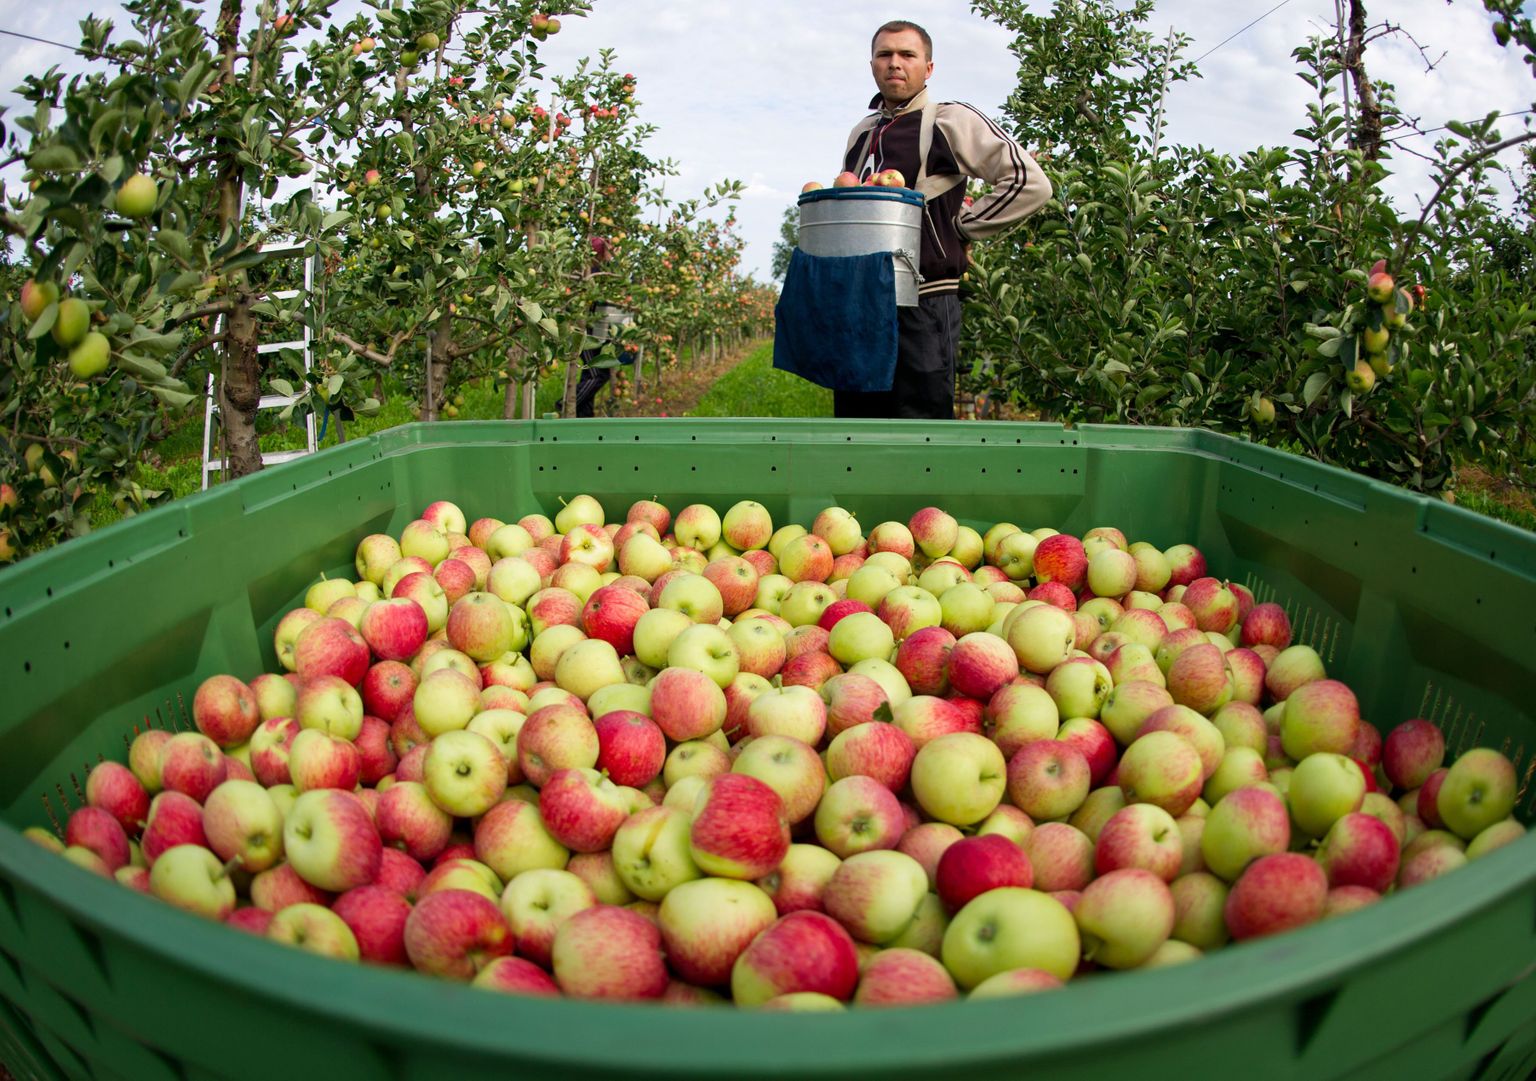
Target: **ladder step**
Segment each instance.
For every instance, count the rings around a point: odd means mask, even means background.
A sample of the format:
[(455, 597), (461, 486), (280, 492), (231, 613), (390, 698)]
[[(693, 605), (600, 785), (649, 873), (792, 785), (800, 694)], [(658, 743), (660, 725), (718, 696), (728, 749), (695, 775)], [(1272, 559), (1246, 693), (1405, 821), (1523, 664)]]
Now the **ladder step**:
[(267, 294), (267, 297), (271, 299), (284, 300), (294, 299), (303, 295), (303, 291), (299, 289), (288, 289), (275, 291)]
[(308, 343), (302, 340), (281, 342), (265, 343), (258, 345), (258, 355), (264, 355), (274, 353), (286, 349), (304, 349)]
[(298, 401), (298, 395), (265, 395), (260, 398), (258, 405), (258, 409), (284, 408)]
[[(305, 449), (285, 451), (264, 452), (261, 457), (263, 464), (268, 465), (281, 464), (313, 453)], [(208, 462), (207, 467), (210, 472), (217, 472), (223, 470), (223, 463), (219, 460), (215, 459)]]

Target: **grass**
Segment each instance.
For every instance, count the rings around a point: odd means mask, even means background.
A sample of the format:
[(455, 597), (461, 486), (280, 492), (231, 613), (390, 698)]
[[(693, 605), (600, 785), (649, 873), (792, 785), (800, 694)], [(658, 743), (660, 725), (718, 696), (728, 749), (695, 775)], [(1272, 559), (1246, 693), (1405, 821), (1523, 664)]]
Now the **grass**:
[(816, 386), (797, 376), (775, 370), (772, 366), (773, 343), (767, 342), (753, 351), (715, 383), (687, 416), (698, 417), (832, 417), (832, 395), (830, 391)]

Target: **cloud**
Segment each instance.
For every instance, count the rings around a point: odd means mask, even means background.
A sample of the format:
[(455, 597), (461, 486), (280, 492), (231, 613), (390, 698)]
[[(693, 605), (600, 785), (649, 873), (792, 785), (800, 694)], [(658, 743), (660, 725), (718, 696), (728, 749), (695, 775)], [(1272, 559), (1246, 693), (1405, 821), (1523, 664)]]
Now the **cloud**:
[[(637, 75), (640, 118), (658, 128), (646, 151), (675, 162), (679, 173), (665, 182), (668, 196), (687, 199), (725, 178), (749, 184), (736, 214), (746, 246), (745, 267), (765, 281), (782, 215), (807, 179), (828, 182), (838, 169), (848, 130), (863, 113), (874, 89), (866, 61), (872, 31), (896, 12), (883, 0), (723, 2), (719, 0), (597, 0), (589, 18), (565, 18), (562, 32), (540, 47), (549, 75), (570, 70), (579, 58), (613, 47), (619, 69)], [(1193, 36), (1190, 59), (1215, 49), (1201, 64), (1202, 78), (1169, 87), (1163, 142), (1205, 146), (1234, 156), (1257, 146), (1293, 145), (1313, 93), (1298, 77), (1292, 51), (1312, 34), (1333, 32), (1334, 0), (1293, 0), (1225, 44), (1220, 42), (1274, 6), (1274, 0), (1247, 0), (1219, 7), (1206, 0), (1163, 0), (1147, 27), (1158, 38), (1172, 25)], [(1395, 83), (1400, 106), (1427, 126), (1530, 105), (1532, 84), (1517, 54), (1494, 47), (1482, 6), (1467, 0), (1448, 6), (1439, 0), (1406, 0), (1390, 13), (1441, 61), (1431, 72), (1413, 42), (1396, 35), (1372, 43), (1366, 57), (1371, 76)], [(943, 98), (967, 101), (995, 117), (1018, 83), (1010, 33), (972, 13), (968, 0), (926, 0), (913, 12), (935, 38), (934, 91)], [(0, 25), (72, 44), (78, 39), (77, 21), (93, 11), (127, 22), (120, 9), (90, 0), (0, 0)], [(77, 72), (85, 63), (64, 50), (9, 40), (0, 51), (0, 91), (55, 62)], [(1425, 163), (1399, 153), (1386, 189), (1406, 212), (1432, 189)], [(359, 0), (348, 0), (338, 8), (342, 19), (362, 8)], [(1048, 0), (1031, 0), (1031, 11), (1047, 12)], [(1427, 152), (1434, 136), (1409, 143)], [(1504, 121), (1506, 134), (1517, 130), (1520, 119)]]

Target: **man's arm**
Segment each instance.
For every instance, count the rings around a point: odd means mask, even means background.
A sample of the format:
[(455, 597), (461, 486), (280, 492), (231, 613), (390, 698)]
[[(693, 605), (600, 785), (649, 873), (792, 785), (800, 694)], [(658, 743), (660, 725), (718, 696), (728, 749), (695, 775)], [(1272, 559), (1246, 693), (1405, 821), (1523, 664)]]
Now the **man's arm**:
[(949, 103), (942, 107), (935, 121), (948, 141), (951, 152), (963, 173), (989, 183), (994, 190), (961, 211), (956, 221), (960, 234), (967, 241), (983, 239), (1003, 233), (1043, 206), (1053, 195), (1052, 185), (1035, 159), (981, 112), (964, 103)]

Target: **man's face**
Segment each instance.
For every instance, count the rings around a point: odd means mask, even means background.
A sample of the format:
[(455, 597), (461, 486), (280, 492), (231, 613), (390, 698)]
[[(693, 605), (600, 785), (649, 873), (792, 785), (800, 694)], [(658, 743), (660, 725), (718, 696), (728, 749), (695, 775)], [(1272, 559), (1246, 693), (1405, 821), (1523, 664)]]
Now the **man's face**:
[(911, 30), (881, 33), (875, 40), (871, 65), (871, 69), (880, 92), (887, 101), (897, 103), (909, 100), (923, 89), (932, 72), (933, 64), (927, 55), (921, 36)]

